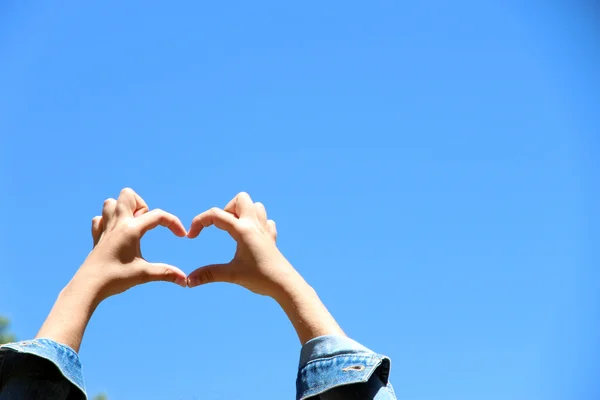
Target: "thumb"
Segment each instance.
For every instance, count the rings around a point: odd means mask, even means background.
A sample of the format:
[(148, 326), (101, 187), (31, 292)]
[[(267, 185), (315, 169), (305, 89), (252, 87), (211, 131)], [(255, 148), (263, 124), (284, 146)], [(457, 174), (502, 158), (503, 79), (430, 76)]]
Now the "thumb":
[(194, 287), (208, 283), (219, 282), (232, 282), (232, 275), (230, 271), (230, 263), (226, 264), (214, 264), (201, 267), (192, 272), (187, 279), (188, 287)]
[(178, 268), (169, 264), (159, 263), (146, 263), (142, 268), (141, 274), (144, 279), (144, 283), (158, 281), (165, 281), (174, 283), (185, 288), (187, 285), (187, 278), (185, 273)]

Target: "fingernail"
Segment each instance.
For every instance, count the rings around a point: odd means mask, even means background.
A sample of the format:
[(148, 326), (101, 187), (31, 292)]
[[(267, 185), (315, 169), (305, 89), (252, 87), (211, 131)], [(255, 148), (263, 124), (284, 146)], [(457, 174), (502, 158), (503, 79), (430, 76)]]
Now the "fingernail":
[(189, 277), (187, 279), (187, 286), (190, 287), (190, 288), (195, 286), (196, 284), (196, 280)]
[(186, 286), (187, 288), (187, 278), (183, 278), (179, 277), (176, 280), (176, 284), (177, 284), (185, 288)]

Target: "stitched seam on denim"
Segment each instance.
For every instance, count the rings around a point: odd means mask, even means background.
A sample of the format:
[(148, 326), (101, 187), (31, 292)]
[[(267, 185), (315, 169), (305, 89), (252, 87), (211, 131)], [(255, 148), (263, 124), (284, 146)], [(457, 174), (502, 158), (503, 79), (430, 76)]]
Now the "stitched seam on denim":
[(361, 383), (366, 383), (370, 379), (375, 369), (374, 367), (370, 372), (365, 378), (355, 381), (345, 382), (341, 382), (330, 386), (326, 384), (316, 386), (316, 387), (304, 391), (302, 397), (300, 397), (300, 400), (306, 399), (308, 395), (310, 397), (320, 395), (330, 390), (340, 387), (352, 384)]
[(393, 396), (393, 399), (397, 399), (395, 392), (391, 383), (391, 382), (388, 381), (386, 388), (387, 388), (389, 393)]
[[(320, 395), (326, 391), (330, 390), (334, 388), (351, 384), (356, 383), (364, 383), (368, 381), (373, 374), (377, 367), (381, 364), (382, 360), (380, 358), (377, 363), (372, 366), (368, 373), (363, 374), (364, 376), (360, 380), (334, 384), (336, 385), (329, 386), (329, 384), (323, 384), (315, 386), (303, 391), (303, 396), (300, 397), (301, 400), (306, 398), (306, 393), (309, 392), (316, 391), (315, 393), (311, 393), (310, 396)], [(379, 358), (375, 355), (372, 355), (373, 358)], [(325, 391), (321, 389), (326, 388)]]
[(57, 344), (61, 348), (66, 350), (72, 354), (70, 355), (76, 356), (74, 357), (78, 358), (78, 354), (71, 347), (61, 343), (57, 343), (51, 339), (42, 337), (41, 338), (37, 338), (32, 342), (42, 342), (46, 343), (47, 342), (51, 344)]
[(311, 364), (316, 362), (321, 361), (331, 360), (342, 357), (353, 357), (372, 358), (376, 358), (379, 356), (378, 355), (370, 353), (366, 353), (362, 352), (364, 353), (345, 353), (327, 357), (322, 357), (310, 360), (304, 365), (299, 369), (303, 369), (305, 368)]

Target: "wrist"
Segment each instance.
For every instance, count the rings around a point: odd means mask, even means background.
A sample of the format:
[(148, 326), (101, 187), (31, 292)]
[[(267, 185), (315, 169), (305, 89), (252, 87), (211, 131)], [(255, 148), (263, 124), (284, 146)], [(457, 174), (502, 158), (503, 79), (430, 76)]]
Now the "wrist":
[(95, 309), (104, 299), (101, 295), (100, 285), (92, 284), (83, 277), (75, 275), (71, 281), (63, 288), (59, 294), (57, 302), (61, 302), (67, 304), (79, 304), (83, 309), (83, 307), (95, 310)]
[(105, 277), (93, 272), (100, 271), (103, 269), (93, 266), (84, 264), (73, 277), (69, 283), (65, 286), (61, 292), (70, 297), (77, 297), (82, 303), (93, 305), (96, 307), (104, 300), (108, 297), (105, 293), (108, 286)]
[(287, 303), (294, 302), (304, 299), (317, 294), (314, 290), (294, 268), (290, 266), (286, 273), (282, 273), (274, 283), (274, 289), (271, 297), (282, 306)]
[(284, 286), (280, 287), (275, 296), (273, 296), (274, 300), (279, 303), (283, 307), (292, 304), (313, 302), (316, 296), (316, 292), (303, 278), (291, 280)]

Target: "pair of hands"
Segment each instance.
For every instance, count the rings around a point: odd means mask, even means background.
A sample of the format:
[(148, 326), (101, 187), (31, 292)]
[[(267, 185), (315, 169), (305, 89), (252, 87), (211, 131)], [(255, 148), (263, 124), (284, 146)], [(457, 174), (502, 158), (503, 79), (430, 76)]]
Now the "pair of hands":
[[(93, 249), (73, 278), (60, 293), (52, 309), (36, 337), (50, 339), (68, 346), (77, 352), (80, 347), (87, 324), (99, 303), (110, 296), (121, 293), (134, 286), (153, 281), (170, 281), (185, 287), (192, 287), (212, 282), (228, 282), (240, 285), (256, 293), (272, 297), (281, 307), (293, 325), (302, 344), (315, 337), (332, 334), (345, 335), (342, 330), (320, 300), (315, 292), (277, 249), (275, 223), (267, 218), (266, 210), (261, 203), (254, 203), (247, 193), (240, 193), (223, 209), (213, 208), (195, 217), (188, 232), (177, 217), (160, 209), (151, 210), (140, 196), (131, 189), (123, 189), (117, 200), (109, 199), (105, 201), (101, 216), (92, 219)], [(200, 267), (188, 276), (177, 267), (167, 264), (147, 262), (142, 256), (140, 241), (145, 233), (159, 226), (166, 227), (179, 237), (196, 238), (203, 229), (213, 225), (226, 231), (237, 243), (236, 253), (230, 263)]]
[[(108, 198), (104, 203), (102, 215), (92, 219), (93, 249), (73, 279), (93, 288), (100, 302), (110, 296), (121, 293), (134, 286), (153, 281), (169, 281), (184, 287), (192, 287), (211, 282), (228, 282), (240, 285), (256, 293), (276, 298), (284, 289), (291, 279), (297, 278), (297, 273), (276, 247), (276, 227), (274, 221), (267, 219), (267, 212), (261, 203), (254, 203), (247, 193), (240, 193), (230, 201), (224, 209), (213, 208), (200, 214), (194, 218), (188, 232), (177, 216), (159, 209), (150, 210), (144, 200), (133, 189), (122, 189), (117, 200)], [(147, 262), (142, 256), (140, 242), (145, 233), (159, 226), (166, 227), (179, 237), (196, 238), (203, 229), (213, 225), (228, 232), (237, 243), (235, 255), (229, 263), (205, 266), (197, 269), (188, 276), (177, 267), (167, 264)]]

